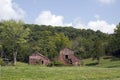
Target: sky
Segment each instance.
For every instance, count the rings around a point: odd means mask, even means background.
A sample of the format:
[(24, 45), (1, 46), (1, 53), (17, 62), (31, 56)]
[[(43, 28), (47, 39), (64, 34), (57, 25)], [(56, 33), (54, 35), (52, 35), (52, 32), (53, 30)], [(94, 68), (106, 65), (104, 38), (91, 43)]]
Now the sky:
[(56, 26), (60, 26), (64, 27), (65, 26), (69, 27), (71, 26), (78, 29), (91, 29), (95, 31), (99, 30), (105, 33), (113, 33), (116, 26), (120, 21), (120, 4), (119, 6), (120, 0), (0, 0), (0, 20), (8, 20), (13, 19), (18, 20), (22, 20), (26, 23), (29, 24), (48, 25)]

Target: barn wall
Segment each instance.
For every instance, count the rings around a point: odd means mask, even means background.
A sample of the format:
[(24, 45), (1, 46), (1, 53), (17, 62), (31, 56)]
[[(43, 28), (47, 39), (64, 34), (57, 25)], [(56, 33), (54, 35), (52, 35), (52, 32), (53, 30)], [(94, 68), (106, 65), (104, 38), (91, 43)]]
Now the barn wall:
[(80, 60), (76, 57), (74, 56), (74, 52), (71, 50), (67, 48), (66, 48), (62, 50), (61, 50), (59, 55), (57, 59), (57, 60), (66, 65), (68, 64), (79, 65), (80, 64)]
[(29, 56), (29, 64), (35, 64), (40, 63), (44, 65), (48, 65), (50, 62), (50, 60), (44, 56), (42, 56), (38, 54), (31, 54), (33, 55)]

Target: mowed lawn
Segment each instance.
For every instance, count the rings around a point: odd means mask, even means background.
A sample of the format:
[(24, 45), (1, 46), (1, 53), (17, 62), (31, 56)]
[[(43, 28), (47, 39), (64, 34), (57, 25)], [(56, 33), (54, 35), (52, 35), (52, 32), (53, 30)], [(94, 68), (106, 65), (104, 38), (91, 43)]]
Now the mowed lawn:
[(120, 68), (107, 68), (91, 67), (75, 67), (77, 66), (71, 67), (42, 67), (38, 65), (36, 66), (26, 65), (24, 66), (11, 66), (1, 67), (0, 76), (0, 80), (120, 80)]

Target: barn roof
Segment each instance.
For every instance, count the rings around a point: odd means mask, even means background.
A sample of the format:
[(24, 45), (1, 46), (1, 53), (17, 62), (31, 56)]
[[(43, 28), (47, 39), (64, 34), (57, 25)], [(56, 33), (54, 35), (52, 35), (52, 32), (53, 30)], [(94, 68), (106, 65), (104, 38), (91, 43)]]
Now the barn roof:
[(45, 56), (41, 54), (37, 51), (36, 51), (30, 56), (36, 56), (33, 54), (37, 54), (42, 57), (49, 60), (50, 59)]

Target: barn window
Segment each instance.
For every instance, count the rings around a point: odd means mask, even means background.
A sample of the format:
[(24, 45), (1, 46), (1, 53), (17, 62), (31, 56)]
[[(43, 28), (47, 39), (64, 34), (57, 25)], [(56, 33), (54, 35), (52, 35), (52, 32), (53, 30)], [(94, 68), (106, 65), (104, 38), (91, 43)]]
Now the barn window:
[(65, 55), (65, 59), (68, 59), (68, 55)]

